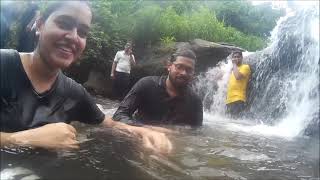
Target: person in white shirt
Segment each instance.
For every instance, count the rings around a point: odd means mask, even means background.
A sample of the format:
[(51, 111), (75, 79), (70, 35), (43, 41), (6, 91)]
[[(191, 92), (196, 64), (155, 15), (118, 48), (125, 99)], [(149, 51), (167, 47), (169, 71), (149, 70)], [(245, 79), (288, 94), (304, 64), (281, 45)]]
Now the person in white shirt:
[(117, 52), (115, 56), (111, 71), (111, 78), (113, 81), (113, 93), (116, 99), (122, 100), (128, 91), (129, 90), (130, 82), (130, 73), (131, 69), (136, 63), (134, 56), (132, 52), (132, 46), (130, 43), (126, 43), (125, 48), (124, 50), (120, 51)]

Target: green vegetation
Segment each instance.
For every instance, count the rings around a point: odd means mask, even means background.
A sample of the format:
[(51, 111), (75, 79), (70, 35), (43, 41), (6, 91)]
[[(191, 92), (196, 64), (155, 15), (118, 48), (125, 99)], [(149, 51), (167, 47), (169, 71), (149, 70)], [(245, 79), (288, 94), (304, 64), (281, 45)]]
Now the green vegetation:
[[(104, 0), (92, 0), (91, 4), (94, 16), (92, 29), (88, 38), (86, 52), (83, 58), (91, 60), (90, 64), (96, 67), (100, 67), (112, 60), (116, 51), (123, 48), (123, 44), (127, 41), (132, 41), (136, 47), (143, 48), (152, 46), (159, 43), (168, 48), (172, 47), (175, 41), (186, 41), (198, 38), (215, 42), (222, 42), (235, 45), (251, 51), (259, 50), (265, 47), (269, 33), (276, 24), (277, 19), (284, 13), (280, 10), (272, 9), (270, 4), (266, 4), (258, 6), (252, 6), (249, 2), (244, 0), (238, 1), (186, 1), (180, 0), (176, 1), (140, 0), (123, 1), (119, 0), (106, 1)], [(44, 9), (48, 2), (40, 0), (41, 9)], [(15, 40), (10, 39), (10, 45), (16, 45)], [(14, 26), (13, 30), (18, 29)], [(84, 64), (89, 62), (82, 61)]]
[(93, 1), (93, 7), (96, 18), (94, 22), (100, 26), (111, 38), (109, 42), (110, 47), (121, 48), (125, 41), (130, 40), (134, 42), (137, 47), (148, 47), (159, 42), (166, 47), (170, 49), (175, 41), (187, 41), (195, 38), (199, 38), (215, 42), (223, 42), (235, 45), (251, 51), (259, 50), (265, 47), (268, 41), (269, 33), (276, 24), (277, 19), (283, 14), (283, 11), (272, 9), (271, 4), (263, 4), (259, 6), (253, 6), (247, 1), (162, 1), (150, 0), (146, 1), (138, 0), (133, 1), (100, 1)]
[(110, 37), (114, 38), (118, 41), (132, 40), (137, 45), (142, 47), (159, 42), (167, 38), (172, 38), (178, 41), (187, 41), (191, 39), (198, 38), (204, 39), (209, 41), (230, 43), (241, 47), (250, 51), (254, 51), (265, 47), (269, 33), (275, 25), (278, 18), (282, 15), (282, 11), (272, 9), (270, 4), (266, 4), (258, 6), (253, 6), (247, 1), (158, 1), (154, 0), (144, 1), (140, 0), (130, 1), (103, 1), (95, 0), (92, 4), (96, 18), (95, 23), (99, 24)]

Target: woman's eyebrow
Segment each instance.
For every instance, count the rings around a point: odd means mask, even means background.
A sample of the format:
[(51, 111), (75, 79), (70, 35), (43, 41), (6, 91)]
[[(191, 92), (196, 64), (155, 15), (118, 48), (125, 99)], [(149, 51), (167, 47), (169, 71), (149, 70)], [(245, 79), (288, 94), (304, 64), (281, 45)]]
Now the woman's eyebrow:
[(77, 25), (82, 26), (80, 27), (88, 30), (91, 28), (88, 26), (89, 25), (80, 22), (80, 23), (74, 18), (70, 16), (66, 15), (59, 15), (57, 18), (57, 19), (66, 21), (71, 22), (72, 22)]

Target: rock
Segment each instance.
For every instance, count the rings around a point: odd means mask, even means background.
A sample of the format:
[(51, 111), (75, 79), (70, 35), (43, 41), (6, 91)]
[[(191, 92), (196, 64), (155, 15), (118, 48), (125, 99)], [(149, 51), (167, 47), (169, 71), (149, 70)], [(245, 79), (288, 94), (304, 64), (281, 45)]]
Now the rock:
[(224, 59), (235, 50), (240, 51), (245, 51), (245, 50), (234, 46), (228, 45), (223, 45), (216, 43), (207, 41), (200, 39), (196, 39), (192, 41), (190, 41), (190, 43), (191, 49), (196, 53), (198, 61), (197, 64), (196, 69), (199, 73), (200, 72), (206, 71), (209, 67), (213, 67), (214, 66), (219, 62)]
[(111, 79), (105, 77), (108, 76), (104, 73), (97, 71), (93, 70), (91, 71), (90, 71), (88, 79), (83, 85), (90, 93), (97, 95), (105, 95), (110, 97), (112, 93), (112, 83)]

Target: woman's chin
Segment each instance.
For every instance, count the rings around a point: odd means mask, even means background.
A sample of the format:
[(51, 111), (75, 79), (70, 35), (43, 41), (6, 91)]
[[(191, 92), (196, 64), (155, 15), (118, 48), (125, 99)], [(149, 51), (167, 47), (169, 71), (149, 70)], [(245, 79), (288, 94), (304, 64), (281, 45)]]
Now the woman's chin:
[(54, 67), (58, 69), (65, 69), (72, 65), (73, 60), (67, 60), (63, 59), (65, 60), (58, 60), (54, 61), (53, 66)]

